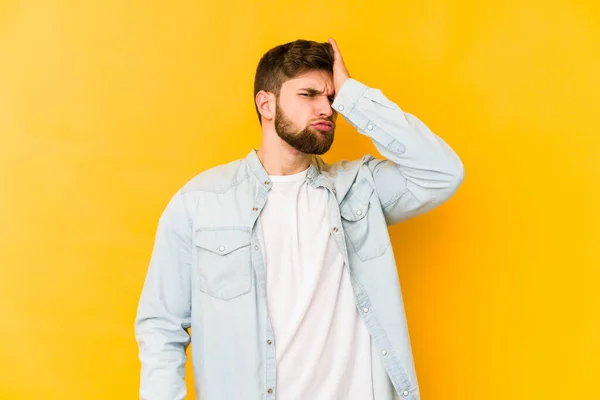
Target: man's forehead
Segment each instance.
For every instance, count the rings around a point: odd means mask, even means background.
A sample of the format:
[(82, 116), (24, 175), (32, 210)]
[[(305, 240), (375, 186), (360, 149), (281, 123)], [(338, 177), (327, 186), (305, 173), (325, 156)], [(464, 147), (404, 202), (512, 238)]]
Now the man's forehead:
[(307, 73), (291, 79), (286, 82), (290, 88), (297, 89), (305, 88), (309, 88), (323, 92), (327, 93), (333, 91), (333, 80), (331, 74), (324, 71), (314, 71)]

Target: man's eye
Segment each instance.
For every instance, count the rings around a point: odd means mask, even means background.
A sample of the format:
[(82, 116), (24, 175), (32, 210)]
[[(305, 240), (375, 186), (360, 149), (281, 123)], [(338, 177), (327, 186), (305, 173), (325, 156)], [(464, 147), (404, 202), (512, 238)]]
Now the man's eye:
[(307, 93), (302, 93), (299, 95), (307, 97), (312, 97), (312, 95)]

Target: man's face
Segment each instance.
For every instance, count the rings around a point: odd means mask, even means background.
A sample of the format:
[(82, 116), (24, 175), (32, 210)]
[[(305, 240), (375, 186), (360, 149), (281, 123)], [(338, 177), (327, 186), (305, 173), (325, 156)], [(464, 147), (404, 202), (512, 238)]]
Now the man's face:
[(327, 152), (333, 143), (337, 113), (330, 107), (335, 95), (332, 77), (327, 71), (311, 71), (283, 83), (277, 100), (275, 121), (275, 129), (278, 135), (291, 146), (302, 153), (319, 155)]

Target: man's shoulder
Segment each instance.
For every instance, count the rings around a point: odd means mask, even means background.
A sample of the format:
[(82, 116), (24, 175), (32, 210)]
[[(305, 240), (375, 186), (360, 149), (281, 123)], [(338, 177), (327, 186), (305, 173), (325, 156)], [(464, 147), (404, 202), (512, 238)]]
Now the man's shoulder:
[(355, 185), (364, 181), (364, 179), (370, 180), (370, 171), (369, 164), (376, 158), (369, 154), (366, 154), (359, 158), (339, 160), (332, 163), (326, 163), (324, 162), (320, 165), (321, 173), (329, 178), (337, 192), (337, 197), (340, 202)]
[(247, 179), (249, 175), (247, 170), (245, 158), (240, 158), (235, 160), (214, 166), (201, 172), (189, 180), (181, 189), (182, 193), (201, 192), (206, 192), (223, 193)]
[(361, 166), (369, 163), (370, 161), (376, 158), (369, 154), (366, 154), (361, 157), (354, 159), (344, 159), (340, 160), (330, 163), (325, 162), (321, 157), (317, 158), (321, 172), (333, 177), (338, 175), (346, 173), (355, 174), (359, 170)]

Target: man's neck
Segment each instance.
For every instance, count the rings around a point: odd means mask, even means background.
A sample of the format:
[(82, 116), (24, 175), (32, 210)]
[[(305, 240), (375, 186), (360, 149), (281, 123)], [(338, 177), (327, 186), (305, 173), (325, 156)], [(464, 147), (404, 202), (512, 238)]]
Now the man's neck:
[(263, 140), (260, 147), (257, 152), (257, 156), (267, 173), (274, 176), (292, 175), (303, 171), (309, 168), (312, 159), (311, 155), (300, 152), (290, 146), (278, 137), (274, 140)]

